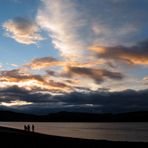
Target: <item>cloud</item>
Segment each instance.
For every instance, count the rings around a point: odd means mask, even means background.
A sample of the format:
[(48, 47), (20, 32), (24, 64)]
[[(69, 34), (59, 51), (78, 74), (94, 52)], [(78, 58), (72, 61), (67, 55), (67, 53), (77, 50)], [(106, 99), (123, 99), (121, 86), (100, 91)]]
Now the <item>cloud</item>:
[[(126, 91), (116, 92), (101, 92), (95, 91), (97, 92), (80, 93), (74, 92), (65, 96), (59, 96), (59, 100), (63, 102), (66, 102), (67, 106), (69, 104), (73, 104), (73, 108), (76, 105), (80, 105), (84, 107), (85, 104), (91, 104), (92, 108), (90, 107), (89, 107), (85, 110), (88, 110), (88, 108), (97, 112), (123, 112), (128, 111), (143, 110), (147, 110), (148, 106), (148, 102), (147, 100), (148, 94), (148, 90), (135, 91), (133, 90), (124, 90)], [(83, 107), (82, 110), (84, 109)], [(94, 109), (93, 107), (94, 105)]]
[(135, 24), (131, 23), (123, 23), (122, 25), (116, 26), (113, 27), (111, 24), (106, 23), (106, 21), (103, 23), (99, 20), (95, 21), (92, 21), (92, 25), (90, 25), (91, 31), (92, 31), (91, 34), (90, 33), (92, 39), (91, 43), (98, 44), (102, 46), (105, 46), (116, 45), (123, 42), (125, 44), (126, 44), (128, 43), (126, 40), (126, 43), (124, 41), (126, 37), (129, 37), (129, 35), (134, 34), (138, 31), (138, 28)]
[[(49, 101), (48, 97), (50, 97), (50, 94), (46, 94), (38, 92), (31, 91), (21, 87), (19, 87), (15, 85), (10, 87), (4, 88), (0, 88), (0, 92), (1, 96), (0, 99), (1, 97), (1, 102), (5, 102), (8, 103), (16, 100), (19, 101), (17, 100), (28, 102), (32, 102), (34, 103), (39, 102), (37, 103), (43, 102), (47, 102), (47, 100)], [(44, 98), (45, 96), (45, 100)]]
[(0, 69), (4, 68), (3, 67), (2, 63), (1, 65), (0, 63)]
[(136, 111), (143, 110), (147, 110), (148, 106), (148, 90), (135, 91), (133, 90), (127, 90), (118, 92), (98, 91), (88, 91), (87, 93), (82, 92), (78, 92), (66, 93), (61, 95), (51, 96), (53, 95), (38, 92), (34, 92), (21, 88), (14, 86), (12, 87), (6, 88), (4, 89), (0, 89), (0, 104), (4, 103), (3, 104), (3, 105), (15, 102), (30, 102), (33, 104), (24, 105), (10, 106), (9, 109), (16, 108), (14, 109), (19, 109), (20, 111), (32, 113), (46, 113), (46, 114), (53, 111), (76, 111), (74, 110), (85, 112), (113, 112), (111, 113), (119, 112)]
[(9, 64), (14, 67), (19, 67), (17, 66), (19, 65), (15, 64), (11, 63), (13, 64)]
[[(3, 26), (8, 36), (20, 43), (28, 45), (35, 44), (43, 39), (39, 32), (39, 31), (43, 31), (49, 35), (49, 42), (52, 42), (55, 48), (59, 50), (60, 56), (57, 54), (58, 59), (48, 56), (34, 59), (21, 67), (17, 69), (1, 71), (0, 74), (0, 92), (1, 104), (7, 106), (16, 104), (18, 106), (24, 103), (31, 102), (25, 109), (30, 109), (35, 110), (44, 107), (46, 111), (63, 109), (74, 110), (76, 109), (81, 110), (94, 109), (94, 111), (107, 111), (113, 109), (113, 111), (128, 110), (128, 107), (136, 109), (141, 108), (132, 100), (134, 97), (139, 101), (140, 97), (145, 99), (142, 91), (136, 92), (138, 91), (112, 92), (94, 92), (94, 90), (108, 89), (114, 91), (132, 87), (135, 89), (145, 88), (147, 84), (147, 78), (145, 77), (143, 81), (145, 86), (141, 82), (136, 82), (139, 78), (134, 77), (144, 72), (133, 73), (132, 69), (125, 69), (130, 65), (148, 65), (148, 41), (147, 41), (134, 45), (133, 42), (137, 42), (139, 38), (142, 40), (147, 36), (143, 35), (139, 35), (145, 30), (146, 22), (141, 20), (147, 19), (147, 11), (143, 10), (138, 16), (133, 6), (133, 2), (129, 2), (125, 0), (106, 0), (102, 1), (96, 0), (79, 1), (67, 0), (41, 0), (41, 5), (38, 9), (34, 22), (26, 18), (16, 18), (5, 22)], [(124, 72), (129, 76), (125, 81)], [(135, 5), (142, 3), (137, 1)], [(17, 68), (15, 64), (10, 65)], [(135, 68), (140, 67), (141, 66), (132, 66)], [(143, 85), (143, 87), (136, 85), (135, 84)], [(142, 104), (144, 109), (146, 104)], [(134, 69), (135, 72), (140, 69)], [(140, 4), (140, 12), (142, 8)]]
[[(78, 2), (70, 0), (55, 0), (57, 1), (49, 0), (42, 0), (42, 5), (39, 7), (38, 12), (36, 17), (36, 21), (40, 28), (47, 32), (50, 37), (55, 48), (59, 50), (61, 55), (67, 60), (72, 61), (70, 60), (81, 61), (87, 61), (91, 55), (90, 51), (87, 49), (93, 44), (98, 44), (102, 46), (114, 46), (120, 44), (131, 45), (135, 40), (134, 38), (138, 36), (139, 30), (146, 24), (141, 19), (136, 13), (134, 9), (130, 10), (133, 4), (131, 2), (129, 7), (126, 2), (117, 1), (112, 0), (108, 1), (106, 0), (102, 2), (96, 0), (90, 1), (92, 0)], [(145, 17), (146, 12), (142, 13)], [(135, 16), (137, 21), (133, 20)], [(132, 13), (129, 17), (130, 11)]]
[(56, 66), (60, 65), (61, 62), (56, 59), (52, 57), (48, 56), (48, 57), (37, 58), (33, 60), (29, 63), (23, 66), (29, 67), (33, 69), (40, 69), (49, 67)]
[(146, 76), (142, 79), (145, 81), (148, 81), (148, 76)]
[[(94, 60), (86, 62), (66, 61), (61, 61), (49, 56), (47, 57), (37, 58), (33, 60), (29, 63), (23, 66), (29, 70), (37, 70), (39, 69), (46, 73), (47, 74), (43, 76), (47, 79), (46, 80), (54, 79), (53, 80), (61, 83), (61, 81), (64, 85), (66, 84), (65, 89), (67, 85), (68, 86), (70, 91), (83, 91), (83, 90), (78, 88), (82, 87), (80, 88), (85, 88), (84, 91), (87, 89), (94, 90), (96, 90), (101, 87), (100, 84), (109, 80), (109, 79), (114, 80), (121, 80), (125, 77), (124, 76), (122, 73), (114, 71), (107, 70), (102, 68), (98, 68), (101, 66), (100, 65), (104, 64), (104, 61), (100, 60)], [(63, 91), (64, 89), (65, 88), (61, 85), (59, 85), (59, 87), (61, 86), (62, 88)], [(90, 83), (86, 85), (86, 83)]]
[(16, 69), (12, 70), (6, 71), (1, 71), (0, 74), (1, 78), (0, 76), (1, 87), (0, 85), (1, 88), (5, 88), (16, 85), (16, 86), (21, 87), (22, 87), (29, 90), (44, 91), (49, 91), (54, 93), (58, 92), (63, 93), (72, 91), (74, 89), (71, 86), (64, 82), (62, 82), (55, 80), (51, 79), (49, 76), (45, 75), (39, 75), (35, 74), (23, 73), (22, 74), (21, 69)]
[(32, 104), (32, 102), (23, 101), (17, 100), (13, 101), (12, 101), (5, 103), (7, 102), (1, 102), (0, 105), (5, 106), (9, 106), (7, 107), (12, 106), (20, 106)]
[(148, 76), (145, 76), (143, 79), (143, 83), (144, 85), (148, 85)]
[(18, 17), (20, 18), (15, 18), (12, 20), (10, 20), (6, 21), (3, 25), (4, 30), (5, 28), (6, 34), (7, 36), (11, 38), (12, 38), (19, 43), (26, 44), (26, 45), (35, 44), (39, 41), (43, 40), (43, 37), (38, 33), (39, 31), (39, 26), (38, 28), (37, 24), (30, 20), (26, 18), (22, 18)]
[(54, 71), (50, 70), (46, 70), (46, 73), (51, 76), (57, 76), (57, 73)]
[(95, 52), (96, 52), (96, 53), (99, 58), (111, 59), (125, 62), (126, 63), (132, 64), (147, 65), (148, 63), (148, 51), (147, 53), (148, 45), (148, 41), (144, 41), (146, 42), (142, 42), (136, 45), (128, 47), (129, 46), (122, 46), (106, 47), (94, 46), (89, 49)]
[(81, 54), (86, 47), (85, 43), (81, 37), (80, 33), (79, 32), (82, 27), (83, 29), (84, 23), (80, 16), (81, 14), (76, 11), (76, 4), (70, 0), (58, 0), (54, 1), (50, 0), (43, 0), (42, 2), (42, 6), (38, 11), (37, 17), (36, 18), (37, 22), (41, 28), (47, 31), (52, 39), (52, 42), (56, 48), (60, 51), (61, 55), (68, 59), (74, 59), (77, 57), (75, 56), (81, 55)]
[(70, 66), (85, 67), (90, 67), (95, 65), (104, 64), (104, 61), (103, 60), (99, 60), (83, 62), (73, 61), (59, 60), (53, 57), (49, 56), (47, 57), (43, 57), (34, 59), (30, 62), (24, 65), (24, 67), (30, 68), (34, 70), (38, 69), (42, 69), (46, 68), (59, 66), (63, 67)]
[(123, 79), (124, 76), (121, 73), (117, 72), (113, 72), (103, 69), (88, 68), (82, 67), (67, 67), (67, 71), (62, 75), (69, 76), (75, 76), (75, 75), (77, 76), (90, 78), (94, 80), (98, 83), (102, 82), (103, 81), (107, 78), (108, 80), (108, 78), (111, 79), (119, 80)]
[(20, 68), (11, 70), (0, 71), (0, 81), (1, 85), (0, 88), (6, 88), (14, 86), (16, 86), (32, 91), (48, 92), (54, 95), (58, 94), (59, 93), (63, 94), (69, 92), (73, 92), (78, 91), (82, 92), (83, 91), (97, 90), (98, 88), (102, 88), (101, 84), (104, 82), (108, 81), (109, 79), (114, 80), (122, 80), (124, 77), (124, 75), (118, 72), (115, 72), (103, 69), (78, 66), (78, 67), (66, 66), (61, 70), (46, 70), (44, 74), (33, 74), (28, 71), (30, 71), (29, 69), (25, 71)]

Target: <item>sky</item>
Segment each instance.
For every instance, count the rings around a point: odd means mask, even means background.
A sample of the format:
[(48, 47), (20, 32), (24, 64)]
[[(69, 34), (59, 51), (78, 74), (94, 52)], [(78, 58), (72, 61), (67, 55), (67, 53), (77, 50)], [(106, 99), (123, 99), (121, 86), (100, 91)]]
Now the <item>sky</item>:
[(49, 112), (66, 111), (95, 112), (124, 112), (131, 111), (148, 110), (148, 19), (148, 0), (68, 0), (0, 0), (0, 91), (0, 109), (11, 110), (29, 113), (41, 114), (45, 114)]

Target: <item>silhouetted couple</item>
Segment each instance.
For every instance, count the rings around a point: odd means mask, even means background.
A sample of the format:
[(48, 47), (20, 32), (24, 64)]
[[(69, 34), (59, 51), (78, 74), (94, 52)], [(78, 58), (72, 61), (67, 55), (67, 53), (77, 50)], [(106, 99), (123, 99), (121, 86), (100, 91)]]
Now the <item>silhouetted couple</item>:
[(28, 125), (24, 125), (24, 130), (30, 132), (32, 130), (33, 133), (35, 129), (35, 127), (33, 123), (31, 127), (28, 123)]

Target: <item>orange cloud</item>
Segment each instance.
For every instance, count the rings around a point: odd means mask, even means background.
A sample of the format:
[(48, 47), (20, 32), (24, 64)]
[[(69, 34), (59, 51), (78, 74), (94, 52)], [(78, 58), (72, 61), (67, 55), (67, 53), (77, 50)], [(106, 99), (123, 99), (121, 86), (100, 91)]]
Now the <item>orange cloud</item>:
[(29, 63), (25, 65), (23, 65), (32, 69), (41, 69), (49, 67), (58, 66), (62, 65), (64, 63), (62, 62), (61, 62), (52, 57), (48, 56), (50, 57), (37, 58), (33, 60)]
[(61, 82), (56, 81), (51, 79), (47, 76), (36, 75), (28, 74), (19, 73), (19, 69), (14, 69), (16, 70), (6, 71), (2, 71), (0, 74), (1, 78), (0, 76), (1, 87), (13, 86), (14, 85), (21, 87), (23, 87), (30, 90), (35, 89), (46, 90), (63, 92), (68, 92), (72, 91), (73, 88), (69, 85), (67, 83)]
[(104, 53), (106, 53), (106, 48), (95, 46), (93, 46), (89, 49), (94, 51), (95, 51), (95, 52), (103, 54)]
[(38, 41), (43, 40), (43, 38), (39, 33), (38, 35), (39, 29), (39, 27), (35, 24), (37, 23), (32, 22), (32, 21), (25, 18), (16, 18), (12, 20), (9, 20), (3, 24), (4, 29), (6, 30), (7, 36), (12, 38), (18, 42), (24, 44), (28, 45), (30, 44), (34, 44)]
[(60, 61), (55, 59), (55, 58), (48, 56), (49, 57), (37, 58), (33, 60), (29, 63), (24, 65), (26, 67), (30, 68), (34, 70), (38, 69), (42, 69), (52, 67), (58, 66), (65, 67), (70, 66), (85, 67), (90, 67), (94, 66), (98, 64), (104, 64), (104, 61), (102, 59), (93, 61), (84, 62), (82, 63), (83, 62), (71, 61)]
[(122, 46), (108, 47), (102, 47), (95, 45), (97, 46), (92, 46), (90, 49), (90, 50), (95, 52), (98, 57), (106, 59), (110, 59), (117, 60), (132, 64), (147, 65), (148, 63), (148, 53), (147, 51), (148, 47), (148, 43), (146, 42), (142, 42), (144, 43), (141, 43), (137, 45), (129, 47)]

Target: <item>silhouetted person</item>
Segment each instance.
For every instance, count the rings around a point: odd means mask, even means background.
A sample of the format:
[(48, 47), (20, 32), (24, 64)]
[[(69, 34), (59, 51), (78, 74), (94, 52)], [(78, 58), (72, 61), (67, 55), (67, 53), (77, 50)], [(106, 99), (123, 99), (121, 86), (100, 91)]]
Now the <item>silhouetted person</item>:
[(34, 124), (32, 124), (32, 132), (34, 132), (35, 128)]
[(27, 129), (29, 133), (30, 130), (30, 125), (27, 125)]
[(27, 131), (27, 127), (28, 126), (24, 125), (24, 130)]

